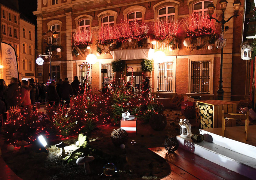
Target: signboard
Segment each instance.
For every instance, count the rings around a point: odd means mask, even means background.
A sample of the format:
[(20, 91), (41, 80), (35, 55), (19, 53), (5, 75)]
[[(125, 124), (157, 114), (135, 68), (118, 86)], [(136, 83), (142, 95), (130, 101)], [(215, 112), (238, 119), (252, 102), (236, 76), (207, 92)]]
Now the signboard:
[(10, 83), (10, 79), (13, 78), (11, 77), (18, 78), (17, 60), (16, 54), (14, 48), (8, 44), (2, 42), (1, 45), (2, 54), (3, 72), (3, 77), (6, 82), (7, 80), (7, 83)]

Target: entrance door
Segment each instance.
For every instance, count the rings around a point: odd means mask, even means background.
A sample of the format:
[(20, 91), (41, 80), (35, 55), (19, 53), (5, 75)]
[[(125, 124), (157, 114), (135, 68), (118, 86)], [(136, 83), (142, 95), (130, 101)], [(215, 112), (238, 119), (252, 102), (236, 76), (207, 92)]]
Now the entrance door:
[(143, 78), (142, 73), (141, 64), (127, 64), (126, 81), (132, 83), (132, 86), (136, 92), (139, 92), (141, 90), (141, 86), (143, 82)]

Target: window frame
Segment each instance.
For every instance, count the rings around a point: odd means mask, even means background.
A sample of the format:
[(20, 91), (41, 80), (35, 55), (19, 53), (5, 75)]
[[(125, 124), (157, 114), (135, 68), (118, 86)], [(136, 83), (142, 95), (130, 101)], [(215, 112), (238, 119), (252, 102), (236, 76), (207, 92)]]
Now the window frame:
[[(105, 15), (107, 16), (103, 16), (101, 19), (101, 26), (103, 26), (107, 25), (109, 27), (113, 26), (111, 25), (112, 23), (114, 27), (115, 23), (115, 18), (113, 15), (114, 18), (114, 20), (110, 22), (110, 18), (112, 15)], [(104, 17), (105, 18), (108, 17), (108, 21), (107, 22), (103, 22)]]
[[(160, 20), (161, 17), (165, 17), (166, 22), (169, 23), (171, 23), (175, 21), (175, 12), (173, 13), (168, 14), (168, 8), (170, 7), (174, 8), (174, 11), (176, 11), (174, 6), (165, 6), (158, 9), (158, 22), (162, 22)], [(165, 14), (161, 15), (159, 15), (160, 10), (162, 9), (165, 8)], [(168, 22), (168, 18), (169, 16), (174, 18), (170, 18), (173, 19), (169, 22)]]
[[(139, 21), (143, 22), (143, 12), (139, 11), (131, 11), (133, 12), (129, 12), (127, 15), (127, 21), (130, 22), (135, 22)], [(128, 16), (133, 13), (134, 13), (134, 18), (133, 19), (129, 19)], [(137, 12), (140, 12), (142, 14), (141, 18), (137, 18)]]
[[(200, 12), (202, 12), (200, 17), (208, 16), (207, 15), (208, 15), (207, 11), (208, 13), (208, 8), (206, 7), (207, 8), (203, 8), (205, 6), (205, 2), (208, 2), (213, 3), (213, 1), (209, 1), (208, 0), (204, 1), (198, 1), (194, 3), (193, 4), (192, 8), (193, 6), (193, 14), (200, 14)], [(197, 10), (194, 10), (194, 6), (199, 3), (202, 3), (202, 8), (201, 9)], [(206, 15), (204, 14), (206, 13)]]
[(23, 43), (22, 46), (22, 50), (23, 54), (26, 54), (26, 43)]
[[(16, 28), (14, 28), (13, 32), (13, 36), (14, 38), (18, 38), (18, 29)], [(16, 30), (16, 35), (15, 33)]]
[(26, 31), (24, 27), (23, 30), (23, 38), (26, 38)]
[[(60, 37), (61, 38), (60, 36), (61, 32), (61, 25), (57, 23), (58, 24), (52, 24), (50, 27), (50, 29), (53, 33), (56, 32), (58, 33), (58, 37), (55, 41), (55, 42), (52, 41), (52, 37), (48, 37), (48, 44), (58, 45), (62, 44), (61, 43)], [(59, 31), (56, 30), (59, 25)], [(55, 30), (53, 30), (53, 25), (54, 27)]]
[(51, 0), (51, 5), (55, 5), (59, 4), (59, 0)]
[[(3, 23), (2, 24), (2, 34), (7, 35), (8, 34), (7, 30), (8, 32), (7, 28), (7, 24)], [(4, 30), (3, 31), (3, 29), (4, 29)]]
[(12, 15), (9, 11), (8, 16), (8, 20), (11, 21), (12, 21)]
[(31, 30), (30, 32), (29, 30), (29, 40), (32, 40)]
[[(213, 94), (213, 85), (214, 73), (213, 75), (214, 71), (214, 55), (200, 55), (196, 56), (191, 56), (189, 59), (188, 79), (189, 85), (188, 84), (189, 90), (189, 94)], [(209, 92), (207, 93), (195, 92), (197, 93), (193, 92), (192, 91), (192, 87), (191, 89), (192, 85), (191, 78), (192, 68), (192, 64), (191, 62), (193, 61), (202, 62), (209, 61)]]
[[(90, 31), (91, 27), (91, 19), (87, 18), (80, 18), (78, 21), (78, 27), (80, 31), (84, 31), (84, 29), (88, 31)], [(85, 25), (86, 20), (90, 21), (89, 22), (89, 25)], [(82, 21), (84, 21), (84, 25), (81, 26), (80, 23)], [(80, 29), (83, 28), (83, 30)], [(88, 29), (86, 28), (89, 27)]]
[(11, 26), (8, 26), (8, 30), (7, 34), (9, 37), (13, 37), (13, 31)]

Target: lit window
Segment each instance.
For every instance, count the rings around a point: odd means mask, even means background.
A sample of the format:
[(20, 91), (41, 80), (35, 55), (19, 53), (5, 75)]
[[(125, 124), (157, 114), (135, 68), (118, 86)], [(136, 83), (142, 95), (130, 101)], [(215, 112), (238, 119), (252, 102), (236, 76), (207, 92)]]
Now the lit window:
[(103, 27), (108, 26), (114, 26), (114, 16), (106, 16), (102, 18), (102, 25)]
[(175, 13), (175, 8), (173, 7), (168, 7), (170, 6), (166, 7), (165, 7), (158, 10), (158, 15), (159, 21), (165, 22), (169, 23), (174, 21)]
[(23, 30), (23, 38), (26, 38), (26, 33), (24, 27)]
[(208, 61), (192, 61), (191, 64), (191, 93), (209, 93), (210, 91), (210, 62)]
[(52, 0), (52, 5), (54, 5), (58, 4), (58, 0)]
[(53, 33), (58, 33), (58, 38), (57, 38), (52, 41), (52, 37), (49, 37), (48, 42), (50, 44), (60, 45), (60, 34), (61, 26), (59, 24), (55, 24), (51, 26), (50, 29)]
[(79, 27), (80, 31), (89, 30), (90, 28), (90, 20), (86, 19), (81, 19), (79, 22)]
[(209, 4), (213, 3), (210, 1), (199, 1), (201, 2), (196, 2), (198, 3), (194, 4), (194, 9), (193, 7), (194, 11), (193, 10), (194, 14), (197, 14), (200, 18), (201, 16), (205, 17), (207, 16), (208, 8), (207, 8)]
[(158, 70), (157, 83), (158, 91), (164, 91), (173, 92), (175, 91), (175, 87), (174, 68), (174, 63), (172, 62), (166, 62), (164, 63), (159, 63), (158, 66)]
[(133, 13), (129, 13), (127, 16), (128, 22), (132, 22), (135, 21), (141, 23), (142, 21), (142, 12), (132, 12)]

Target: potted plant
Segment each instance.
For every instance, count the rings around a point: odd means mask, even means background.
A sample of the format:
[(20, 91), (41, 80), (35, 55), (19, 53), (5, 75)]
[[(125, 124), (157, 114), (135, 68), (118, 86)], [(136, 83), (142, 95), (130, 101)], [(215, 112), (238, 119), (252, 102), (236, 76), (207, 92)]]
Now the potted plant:
[(153, 67), (152, 60), (149, 60), (145, 59), (141, 62), (142, 70), (144, 73), (145, 77), (150, 77), (151, 73), (151, 72), (153, 69)]

